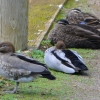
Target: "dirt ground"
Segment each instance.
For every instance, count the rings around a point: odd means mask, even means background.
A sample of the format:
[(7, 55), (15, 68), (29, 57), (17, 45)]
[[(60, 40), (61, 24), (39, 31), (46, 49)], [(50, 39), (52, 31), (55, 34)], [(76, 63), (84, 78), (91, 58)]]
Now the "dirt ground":
[[(79, 82), (74, 83), (72, 84), (76, 86), (74, 88), (78, 90), (80, 90), (81, 87), (81, 91), (82, 90), (84, 91), (76, 92), (76, 98), (78, 97), (78, 99), (79, 100), (100, 100), (100, 61), (99, 63), (100, 59), (100, 50), (95, 50), (94, 53), (94, 57), (90, 59), (85, 59), (87, 65), (88, 64), (89, 64), (89, 68), (88, 75), (89, 84), (85, 84), (85, 85)], [(77, 100), (77, 99), (74, 99), (76, 100)]]

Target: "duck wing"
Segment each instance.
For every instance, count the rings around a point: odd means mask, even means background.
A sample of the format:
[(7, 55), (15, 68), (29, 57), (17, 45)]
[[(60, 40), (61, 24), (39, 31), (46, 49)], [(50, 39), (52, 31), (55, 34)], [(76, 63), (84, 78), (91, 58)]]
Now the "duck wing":
[[(43, 71), (47, 69), (42, 65), (38, 64), (37, 62), (35, 63), (30, 63), (30, 62), (25, 60), (24, 58), (24, 60), (19, 58), (16, 56), (12, 54), (10, 55), (3, 55), (1, 59), (4, 63), (9, 63), (7, 64), (12, 66), (12, 68), (19, 69), (23, 69), (29, 71), (31, 71), (35, 73), (43, 72)], [(35, 62), (35, 60), (32, 61)], [(13, 56), (12, 57), (12, 55), (13, 55)], [(8, 65), (8, 67), (9, 67), (9, 66)]]
[(98, 17), (97, 18), (94, 14), (90, 13), (85, 13), (83, 12), (84, 17), (84, 21), (86, 19), (94, 19), (100, 21)]
[(64, 59), (63, 59), (56, 54), (55, 50), (51, 51), (51, 52), (57, 59), (61, 61), (62, 65), (63, 63), (64, 65), (74, 69), (77, 73), (80, 69), (76, 67), (72, 64)]
[(100, 26), (100, 20), (98, 19), (90, 19), (89, 18), (85, 19), (85, 20), (80, 22), (79, 24), (89, 25), (90, 26), (98, 30), (99, 32)]
[(100, 32), (98, 30), (94, 29), (87, 25), (72, 25), (72, 29), (73, 29), (75, 35), (78, 36), (86, 38), (92, 40), (100, 41)]
[(92, 26), (96, 29), (100, 29), (100, 19), (96, 17), (96, 16), (91, 13), (83, 13), (84, 15), (84, 21), (85, 21), (87, 25), (91, 25)]
[(99, 19), (86, 19), (83, 21), (85, 21), (87, 25), (95, 25), (100, 24), (98, 20)]
[[(52, 75), (51, 75), (50, 71), (47, 70), (47, 68), (45, 68), (45, 66), (40, 63), (38, 65), (38, 61), (30, 59), (29, 60), (26, 56), (26, 58), (24, 56), (20, 56), (20, 58), (18, 54), (17, 57), (15, 54), (11, 54), (9, 55), (2, 55), (1, 62), (2, 60), (4, 64), (3, 67), (5, 67), (5, 63), (7, 65), (6, 68), (10, 70), (9, 71), (7, 70), (10, 74), (11, 72), (19, 76), (25, 75), (26, 74), (26, 76), (30, 75), (28, 76), (33, 75), (40, 74), (44, 77), (53, 80), (51, 79), (55, 79), (56, 78)], [(23, 59), (24, 57), (25, 59)], [(23, 74), (24, 72), (25, 74)]]
[(27, 56), (21, 55), (23, 54), (14, 53), (10, 56), (15, 56), (22, 60), (23, 60), (30, 63), (41, 65), (47, 68), (45, 64), (41, 63), (38, 61), (34, 59)]
[(87, 66), (82, 62), (84, 61), (81, 61), (77, 54), (70, 50), (62, 50), (65, 54), (66, 57), (69, 58), (74, 66), (80, 68), (82, 71), (87, 70), (88, 70)]

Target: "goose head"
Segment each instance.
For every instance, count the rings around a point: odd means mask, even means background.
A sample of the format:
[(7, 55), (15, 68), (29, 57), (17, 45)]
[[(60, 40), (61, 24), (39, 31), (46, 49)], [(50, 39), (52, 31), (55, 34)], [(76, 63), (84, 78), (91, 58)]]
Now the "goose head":
[(60, 40), (60, 41), (57, 42), (55, 48), (56, 49), (58, 49), (62, 50), (66, 48), (66, 46), (64, 42)]
[(0, 44), (0, 52), (3, 53), (11, 53), (9, 52), (14, 53), (15, 51), (15, 49), (12, 43), (8, 42), (3, 42), (1, 43)]

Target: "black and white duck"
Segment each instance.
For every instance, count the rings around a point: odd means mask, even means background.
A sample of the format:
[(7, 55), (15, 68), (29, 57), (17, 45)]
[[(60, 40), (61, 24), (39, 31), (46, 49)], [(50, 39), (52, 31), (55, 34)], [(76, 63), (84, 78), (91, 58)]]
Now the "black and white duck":
[(78, 73), (88, 70), (88, 69), (83, 60), (83, 59), (76, 51), (65, 49), (66, 47), (63, 41), (58, 41), (56, 45), (56, 46), (51, 47), (46, 50), (44, 56), (44, 61), (48, 67), (49, 68), (50, 68), (57, 71), (63, 72), (69, 74)]
[(79, 9), (75, 8), (76, 9), (71, 9), (66, 16), (66, 20), (71, 24), (84, 24), (92, 26), (97, 29), (100, 29), (100, 19), (95, 16), (95, 15), (91, 13), (87, 13), (83, 12)]
[(17, 53), (15, 53), (15, 49), (13, 45), (11, 44), (13, 43), (7, 42), (4, 42), (0, 43), (0, 75), (5, 78), (9, 80), (11, 80), (17, 83), (16, 84), (16, 85), (13, 91), (6, 91), (10, 93), (16, 93), (17, 91), (17, 87), (18, 89), (19, 82), (29, 82), (33, 81), (36, 77), (42, 75), (42, 77), (46, 78), (50, 80), (54, 80), (55, 78), (56, 77), (52, 75), (50, 71), (46, 68), (46, 65), (41, 63), (38, 61), (33, 59)]
[(63, 19), (59, 20), (58, 20), (56, 24), (55, 23), (53, 30), (52, 28), (48, 34), (48, 38), (51, 42), (53, 46), (55, 43), (56, 45), (57, 41), (61, 40), (64, 41), (65, 44), (67, 48), (89, 48), (96, 49), (100, 49), (100, 32), (94, 28), (90, 26), (86, 25), (73, 24), (69, 24), (67, 20)]

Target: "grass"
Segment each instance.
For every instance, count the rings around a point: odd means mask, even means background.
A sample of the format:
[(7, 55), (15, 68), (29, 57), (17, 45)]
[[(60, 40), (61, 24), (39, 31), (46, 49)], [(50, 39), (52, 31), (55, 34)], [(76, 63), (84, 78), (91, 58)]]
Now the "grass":
[[(0, 95), (0, 100), (34, 100), (32, 99), (37, 100), (72, 100), (72, 98), (74, 98), (76, 90), (75, 89), (77, 86), (78, 90), (78, 91), (82, 91), (84, 90), (77, 85), (78, 84), (80, 84), (85, 86), (86, 85), (91, 85), (89, 86), (93, 85), (93, 84), (92, 80), (85, 76), (65, 74), (60, 72), (54, 71), (50, 69), (49, 69), (53, 75), (55, 75), (57, 79), (53, 81), (52, 81), (45, 79), (39, 78), (34, 81), (35, 82), (25, 83), (20, 83), (18, 90), (18, 94), (6, 94), (1, 92), (0, 94), (1, 96)], [(44, 52), (40, 50), (33, 50), (28, 54), (32, 57), (33, 57), (39, 61), (44, 63), (43, 56), (44, 56)], [(80, 53), (80, 55), (84, 56), (84, 59), (90, 58), (94, 57), (90, 54), (95, 52), (93, 51), (95, 50), (79, 49), (72, 49), (75, 50)], [(0, 83), (5, 83), (0, 85), (2, 87), (1, 90), (1, 91), (6, 90), (13, 89), (14, 85), (15, 85), (14, 82), (9, 81), (5, 80), (1, 80), (3, 81)], [(10, 83), (9, 84), (9, 86), (6, 85), (6, 82)], [(80, 100), (78, 99), (73, 99), (76, 100)]]
[(27, 54), (29, 55), (29, 56), (35, 59), (37, 59), (41, 62), (43, 63), (43, 61), (44, 53), (40, 50), (33, 50)]
[(40, 42), (42, 43), (40, 44), (45, 46), (46, 45), (50, 45), (50, 40), (43, 40)]

